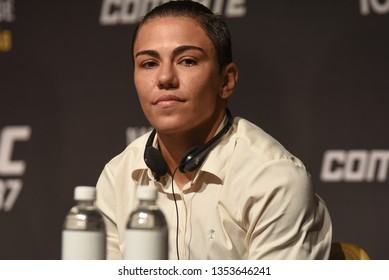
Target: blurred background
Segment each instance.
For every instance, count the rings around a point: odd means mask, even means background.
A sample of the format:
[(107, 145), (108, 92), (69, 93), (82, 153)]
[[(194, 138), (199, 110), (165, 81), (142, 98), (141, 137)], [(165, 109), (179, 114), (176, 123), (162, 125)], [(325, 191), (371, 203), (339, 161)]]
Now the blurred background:
[[(229, 104), (232, 114), (246, 118), (264, 129), (304, 162), (312, 176), (315, 191), (326, 201), (332, 217), (334, 241), (357, 243), (365, 249), (372, 259), (389, 259), (389, 186), (388, 182), (389, 160), (389, 133), (387, 127), (389, 116), (389, 0), (287, 1), (283, 0), (210, 0), (200, 2), (224, 16), (231, 29), (235, 62), (239, 65), (239, 85)], [(154, 6), (165, 1), (139, 0), (86, 0), (82, 1), (18, 0), (0, 0), (0, 259), (60, 259), (61, 231), (64, 217), (73, 204), (73, 190), (76, 185), (95, 185), (105, 164), (135, 138), (146, 132), (150, 126), (143, 115), (133, 86), (130, 44), (136, 21)]]

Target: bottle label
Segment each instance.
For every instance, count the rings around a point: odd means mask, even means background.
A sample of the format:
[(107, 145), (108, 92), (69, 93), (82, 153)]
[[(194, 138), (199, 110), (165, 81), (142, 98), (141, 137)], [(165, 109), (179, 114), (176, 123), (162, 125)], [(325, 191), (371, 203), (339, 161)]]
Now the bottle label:
[(106, 257), (106, 239), (104, 231), (83, 231), (67, 230), (63, 230), (62, 235), (62, 260), (104, 260)]
[(127, 260), (164, 260), (168, 259), (167, 254), (167, 235), (166, 231), (161, 231), (137, 229), (127, 229), (125, 236), (125, 247), (124, 258)]

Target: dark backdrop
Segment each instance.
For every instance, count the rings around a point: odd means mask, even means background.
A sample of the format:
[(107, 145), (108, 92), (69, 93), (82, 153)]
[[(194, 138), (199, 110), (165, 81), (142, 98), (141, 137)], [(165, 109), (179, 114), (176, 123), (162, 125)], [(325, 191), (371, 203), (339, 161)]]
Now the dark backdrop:
[[(234, 58), (240, 69), (239, 86), (229, 104), (233, 114), (247, 118), (269, 132), (304, 162), (312, 175), (315, 190), (327, 203), (333, 219), (334, 240), (356, 243), (364, 247), (372, 259), (389, 259), (389, 202), (388, 168), (389, 156), (389, 133), (387, 128), (389, 99), (388, 91), (389, 85), (389, 0), (284, 1), (280, 0), (215, 0), (202, 2), (225, 16), (233, 36)], [(163, 1), (109, 0), (60, 1), (40, 0), (29, 1), (15, 0), (0, 0), (0, 259), (60, 259), (61, 228), (65, 214), (73, 204), (73, 188), (78, 185), (95, 185), (105, 163), (121, 151), (135, 137), (145, 132), (149, 126), (141, 111), (133, 85), (130, 46), (135, 20), (152, 6)]]

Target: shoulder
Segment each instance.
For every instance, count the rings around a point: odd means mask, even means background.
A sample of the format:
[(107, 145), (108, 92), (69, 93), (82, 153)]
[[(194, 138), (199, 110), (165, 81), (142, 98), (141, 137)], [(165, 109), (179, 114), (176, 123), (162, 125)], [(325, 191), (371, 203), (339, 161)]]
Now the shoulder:
[(249, 195), (262, 195), (266, 193), (270, 194), (281, 191), (284, 195), (292, 197), (297, 193), (305, 191), (307, 196), (311, 195), (311, 177), (302, 161), (291, 153), (279, 142), (265, 131), (254, 124), (242, 118), (236, 118), (234, 126), (234, 131), (230, 139), (233, 143), (233, 151), (230, 155), (226, 180), (230, 184), (234, 185), (239, 184), (244, 191)]
[(273, 161), (284, 160), (291, 161), (292, 163), (304, 168), (303, 163), (295, 156), (286, 149), (285, 146), (261, 128), (249, 121), (240, 117), (236, 117), (234, 123), (235, 128), (235, 132), (232, 140), (235, 141), (235, 148), (239, 149), (243, 152), (249, 153), (253, 157), (255, 157), (258, 162), (263, 164), (273, 162)]
[(246, 209), (250, 209), (253, 201), (257, 201), (256, 206), (265, 208), (274, 207), (274, 211), (280, 210), (281, 205), (288, 211), (298, 214), (306, 208), (314, 207), (314, 198), (311, 177), (301, 160), (288, 151), (283, 145), (265, 131), (254, 124), (242, 118), (236, 118), (234, 125), (234, 130), (229, 141), (234, 141), (234, 149), (230, 156), (226, 178), (224, 182), (225, 191), (234, 193), (235, 203), (241, 204), (245, 205)]

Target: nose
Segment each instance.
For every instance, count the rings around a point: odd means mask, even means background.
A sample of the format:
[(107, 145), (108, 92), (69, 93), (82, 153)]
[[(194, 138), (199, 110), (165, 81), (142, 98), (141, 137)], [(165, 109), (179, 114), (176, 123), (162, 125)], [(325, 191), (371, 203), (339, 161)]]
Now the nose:
[(158, 85), (159, 89), (170, 89), (177, 88), (178, 86), (178, 79), (173, 65), (171, 64), (164, 64), (160, 66), (160, 70), (158, 74)]

